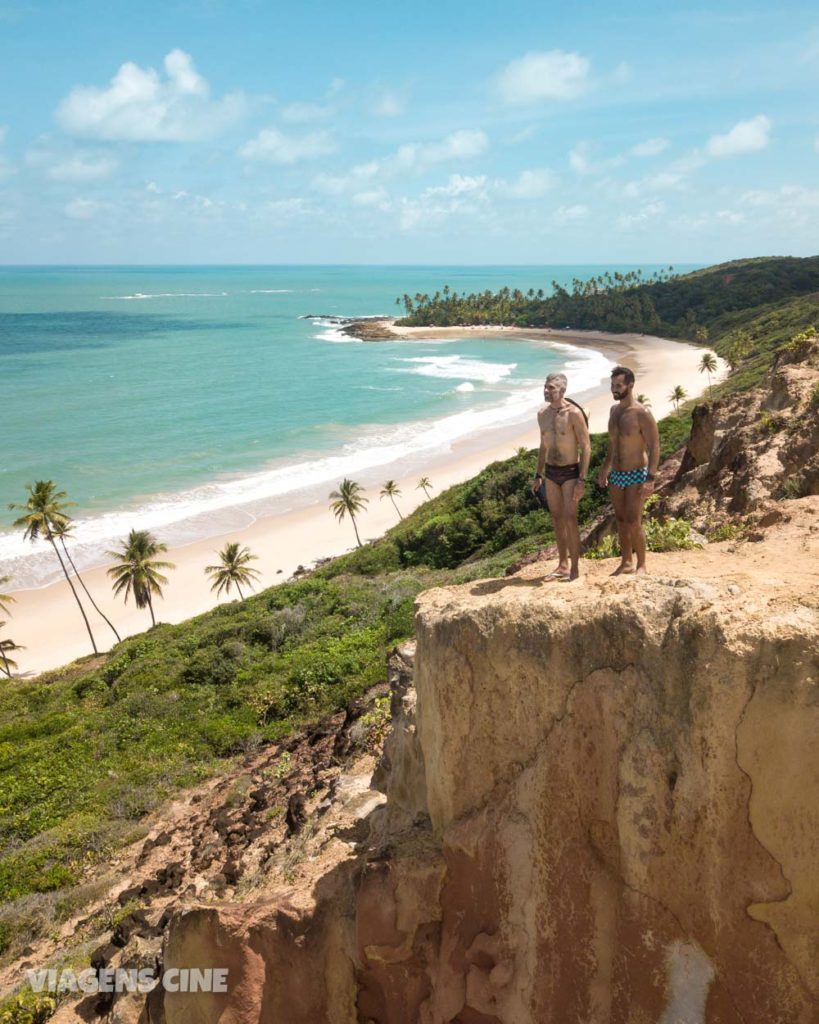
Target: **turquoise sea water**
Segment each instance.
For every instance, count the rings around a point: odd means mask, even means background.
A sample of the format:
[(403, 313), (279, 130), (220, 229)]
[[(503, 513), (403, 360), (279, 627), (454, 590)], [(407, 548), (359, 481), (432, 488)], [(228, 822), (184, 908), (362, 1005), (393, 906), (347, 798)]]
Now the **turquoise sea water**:
[(300, 267), (0, 268), (0, 366), (4, 383), (0, 416), (3, 456), (0, 471), (0, 573), (13, 573), (15, 586), (40, 584), (53, 577), (51, 561), (10, 531), (9, 501), (23, 501), (25, 483), (54, 478), (75, 502), (79, 562), (90, 565), (133, 525), (149, 526), (171, 544), (233, 528), (256, 515), (297, 505), (301, 492), (379, 467), (420, 470), (429, 456), (461, 438), (527, 418), (538, 402), (544, 374), (568, 363), (576, 393), (606, 377), (609, 363), (597, 353), (514, 338), (364, 343), (345, 338), (330, 324), (303, 319), (308, 314), (351, 315), (395, 314), (395, 296), (435, 291), (446, 284), (458, 292), (509, 287), (549, 289), (550, 283), (624, 267)]

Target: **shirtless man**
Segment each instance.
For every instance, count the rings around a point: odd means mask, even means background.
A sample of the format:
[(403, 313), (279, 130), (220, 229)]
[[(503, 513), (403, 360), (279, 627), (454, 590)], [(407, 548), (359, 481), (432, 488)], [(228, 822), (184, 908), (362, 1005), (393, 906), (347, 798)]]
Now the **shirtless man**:
[(564, 398), (568, 380), (564, 374), (557, 373), (548, 375), (544, 385), (544, 397), (548, 403), (538, 414), (540, 441), (537, 471), (532, 487), (533, 493), (538, 494), (545, 485), (545, 495), (553, 521), (559, 556), (558, 567), (545, 578), (549, 580), (571, 581), (579, 577), (580, 538), (577, 520), (577, 506), (584, 492), (591, 452), (591, 444), (585, 417), (581, 409)]
[(635, 379), (633, 371), (617, 365), (611, 373), (611, 391), (618, 404), (612, 407), (609, 420), (609, 444), (606, 456), (598, 477), (600, 487), (608, 485), (609, 495), (616, 515), (621, 555), (621, 563), (612, 575), (646, 573), (646, 544), (641, 520), (644, 503), (653, 491), (660, 453), (659, 432), (652, 413), (633, 397)]

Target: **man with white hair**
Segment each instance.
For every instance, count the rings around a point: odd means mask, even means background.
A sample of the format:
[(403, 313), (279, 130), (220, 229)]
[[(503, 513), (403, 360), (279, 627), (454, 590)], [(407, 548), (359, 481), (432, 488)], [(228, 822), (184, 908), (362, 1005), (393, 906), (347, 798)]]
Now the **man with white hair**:
[(577, 517), (578, 504), (584, 493), (591, 454), (591, 445), (585, 412), (575, 403), (566, 399), (567, 377), (560, 372), (547, 376), (544, 386), (544, 397), (548, 404), (537, 413), (540, 441), (537, 471), (532, 487), (533, 493), (545, 500), (552, 516), (559, 557), (558, 567), (546, 576), (547, 580), (572, 581), (579, 577), (580, 539)]

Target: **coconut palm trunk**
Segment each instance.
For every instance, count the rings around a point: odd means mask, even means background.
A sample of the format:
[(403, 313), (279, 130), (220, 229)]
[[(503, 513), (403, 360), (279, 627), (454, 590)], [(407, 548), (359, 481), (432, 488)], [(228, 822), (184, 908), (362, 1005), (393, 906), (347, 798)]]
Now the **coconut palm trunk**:
[(156, 625), (155, 615), (154, 614), (151, 596), (149, 591), (147, 597), (147, 602), (152, 621), (152, 626)]
[(62, 570), (69, 585), (80, 610), (88, 632), (91, 641), (94, 654), (99, 654), (90, 624), (82, 603), (65, 565), (55, 541), (49, 530), (46, 537), (50, 542), (60, 563)]
[(350, 511), (350, 517), (353, 525), (358, 546), (361, 547), (363, 546), (359, 535), (355, 518), (354, 514)]
[(0, 646), (0, 655), (2, 658), (3, 664), (3, 668), (8, 678), (11, 678), (11, 671), (4, 647)]
[(403, 516), (398, 508), (393, 496), (390, 494), (391, 501), (398, 515), (399, 520), (403, 520)]
[(65, 554), (69, 562), (76, 577), (93, 607), (108, 625), (113, 632), (118, 642), (121, 642), (121, 638), (118, 632), (112, 623), (97, 605), (82, 578), (66, 546), (65, 539), (61, 537), (61, 543)]

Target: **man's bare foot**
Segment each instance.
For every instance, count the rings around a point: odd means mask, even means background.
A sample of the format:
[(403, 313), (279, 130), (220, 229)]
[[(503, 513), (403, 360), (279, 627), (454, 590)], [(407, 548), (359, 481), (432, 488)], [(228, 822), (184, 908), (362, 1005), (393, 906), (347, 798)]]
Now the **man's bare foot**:
[(621, 563), (613, 573), (611, 573), (611, 576), (627, 575), (634, 574), (635, 570), (632, 563)]
[(644, 565), (642, 566), (638, 566), (635, 571), (635, 574), (647, 574), (647, 570), (645, 566)]
[(559, 580), (568, 580), (570, 575), (569, 568), (559, 565), (543, 578), (543, 582)]

